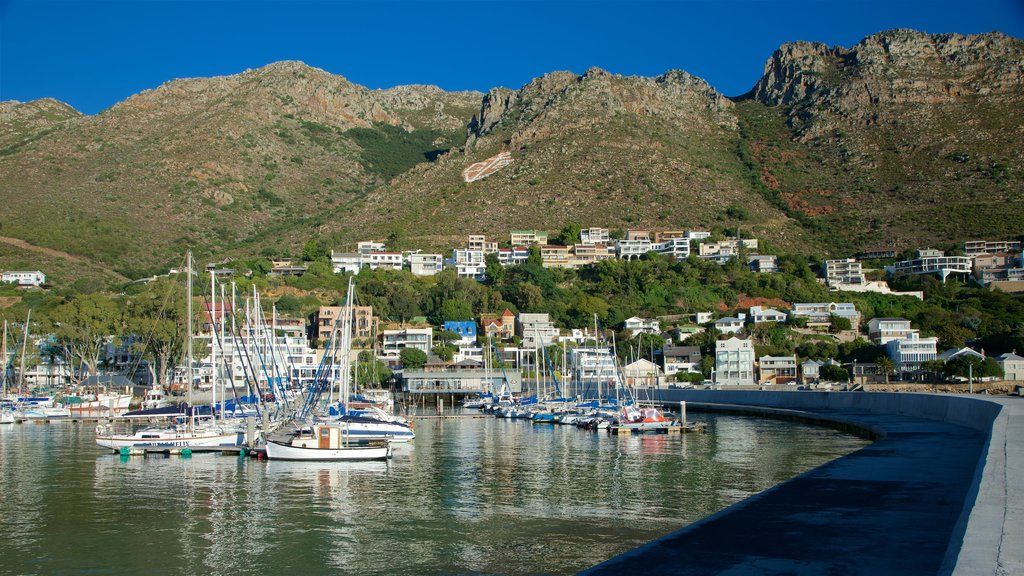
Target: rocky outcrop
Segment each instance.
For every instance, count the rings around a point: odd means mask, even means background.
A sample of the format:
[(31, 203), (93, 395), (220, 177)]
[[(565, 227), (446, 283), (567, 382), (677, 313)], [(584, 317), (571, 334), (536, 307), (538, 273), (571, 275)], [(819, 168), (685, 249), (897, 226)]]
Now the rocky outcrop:
[(804, 139), (822, 135), (843, 125), (864, 125), (899, 122), (898, 114), (909, 106), (931, 107), (963, 103), (967, 98), (983, 97), (992, 102), (1018, 100), (1024, 88), (1024, 42), (1000, 33), (973, 35), (946, 34), (934, 35), (908, 30), (891, 30), (867, 37), (850, 49), (839, 47), (828, 48), (820, 43), (797, 42), (781, 46), (766, 63), (765, 72), (752, 91), (752, 96), (764, 104), (790, 106), (793, 125)]

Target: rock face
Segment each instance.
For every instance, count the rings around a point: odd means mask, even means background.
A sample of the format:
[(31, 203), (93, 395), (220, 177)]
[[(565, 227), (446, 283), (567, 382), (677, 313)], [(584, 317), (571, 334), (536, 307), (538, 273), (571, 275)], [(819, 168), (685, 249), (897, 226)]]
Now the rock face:
[(819, 43), (797, 42), (781, 46), (766, 63), (764, 75), (752, 91), (754, 99), (771, 106), (792, 106), (791, 119), (801, 138), (808, 139), (819, 136), (843, 124), (864, 125), (894, 122), (909, 107), (929, 107), (964, 104), (970, 98), (983, 97), (991, 103), (1018, 101), (1024, 89), (1024, 41), (998, 33), (967, 36), (956, 34), (931, 35), (909, 30), (893, 30), (869, 36), (850, 49), (839, 47), (829, 48)]
[(592, 68), (582, 75), (565, 72), (553, 72), (538, 78), (514, 92), (504, 88), (493, 89), (484, 98), (479, 112), (475, 115), (468, 128), (468, 146), (500, 125), (513, 129), (512, 144), (532, 141), (562, 127), (571, 127), (608, 119), (620, 114), (631, 114), (693, 124), (701, 123), (709, 119), (720, 126), (735, 127), (735, 117), (730, 112), (732, 102), (712, 88), (706, 81), (679, 70), (673, 70), (655, 78), (617, 76), (598, 68)]

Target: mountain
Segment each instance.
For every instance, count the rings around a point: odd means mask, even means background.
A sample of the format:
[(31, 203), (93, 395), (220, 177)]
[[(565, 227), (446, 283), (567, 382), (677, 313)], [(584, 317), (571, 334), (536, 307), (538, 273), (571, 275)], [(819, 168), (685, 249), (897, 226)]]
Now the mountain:
[(281, 245), (281, 234), (293, 230), (295, 243), (316, 230), (330, 214), (409, 167), (464, 141), (464, 128), (483, 95), (471, 92), (450, 93), (431, 86), (410, 86), (374, 91), (298, 62), (281, 62), (233, 76), (176, 80), (131, 97), (96, 116), (57, 115), (58, 106), (15, 106), (5, 114), (2, 134), (25, 139), (29, 124), (46, 133), (0, 157), (1, 199), (5, 206), (0, 233), (109, 263), (127, 276), (138, 276), (175, 264), (188, 246), (204, 257)]
[[(743, 98), (727, 99), (704, 81), (677, 69), (653, 78), (622, 76), (599, 70), (549, 73), (516, 90), (498, 87), (487, 92), (446, 92), (430, 85), (371, 90), (298, 62), (281, 62), (232, 76), (175, 80), (134, 96), (95, 116), (83, 116), (60, 102), (0, 103), (0, 234), (89, 258), (134, 278), (176, 264), (187, 246), (201, 257), (296, 254), (311, 237), (323, 247), (343, 249), (360, 239), (391, 237), (412, 247), (441, 248), (461, 244), (468, 233), (484, 233), (501, 240), (510, 229), (537, 227), (556, 231), (569, 222), (618, 228), (741, 228), (781, 248), (819, 255), (845, 256), (865, 248), (945, 245), (966, 239), (1013, 237), (1024, 231), (1024, 63), (1024, 41), (996, 33), (968, 36), (895, 30), (869, 36), (850, 49), (800, 41), (781, 46), (768, 60), (763, 78)], [(512, 163), (485, 179), (465, 183), (463, 170), (504, 151)]]

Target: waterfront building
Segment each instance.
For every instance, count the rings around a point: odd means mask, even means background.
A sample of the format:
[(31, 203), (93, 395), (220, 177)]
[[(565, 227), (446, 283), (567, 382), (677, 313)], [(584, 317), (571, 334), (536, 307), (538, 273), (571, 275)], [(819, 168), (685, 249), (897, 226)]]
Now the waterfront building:
[(1019, 381), (1024, 380), (1024, 357), (1019, 356), (1014, 351), (1009, 353), (1005, 353), (995, 357), (995, 361), (1002, 367), (1004, 374), (1004, 379), (1007, 380)]
[(714, 380), (716, 385), (754, 385), (754, 348), (750, 340), (733, 337), (726, 340), (716, 340), (716, 356)]
[(825, 363), (812, 359), (808, 359), (800, 365), (801, 382), (806, 383), (810, 383), (818, 380), (820, 376), (820, 369)]
[(795, 356), (763, 356), (758, 360), (759, 374), (759, 381), (763, 384), (788, 384), (797, 381), (797, 361)]
[(664, 375), (658, 365), (646, 359), (639, 359), (623, 367), (623, 376), (627, 386), (655, 387), (664, 381)]
[(937, 348), (938, 338), (934, 337), (921, 338), (916, 330), (902, 338), (891, 340), (886, 344), (887, 354), (893, 363), (896, 373), (910, 373), (920, 370), (923, 363), (937, 358)]
[(701, 353), (699, 347), (691, 346), (675, 346), (668, 344), (663, 347), (661, 352), (662, 358), (662, 365), (664, 372), (667, 376), (673, 375), (679, 373), (700, 373)]

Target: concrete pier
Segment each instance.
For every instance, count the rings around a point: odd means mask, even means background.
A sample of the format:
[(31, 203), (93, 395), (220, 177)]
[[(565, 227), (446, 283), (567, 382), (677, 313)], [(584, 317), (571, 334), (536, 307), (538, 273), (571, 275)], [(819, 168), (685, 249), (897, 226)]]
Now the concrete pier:
[(584, 574), (864, 574), (1024, 574), (1024, 428), (1024, 403), (1021, 399), (922, 394), (676, 390), (664, 392), (662, 400), (673, 405), (684, 399), (691, 410), (711, 409), (810, 419), (856, 429), (878, 440), (859, 451), (826, 464), (673, 533), (589, 569)]

